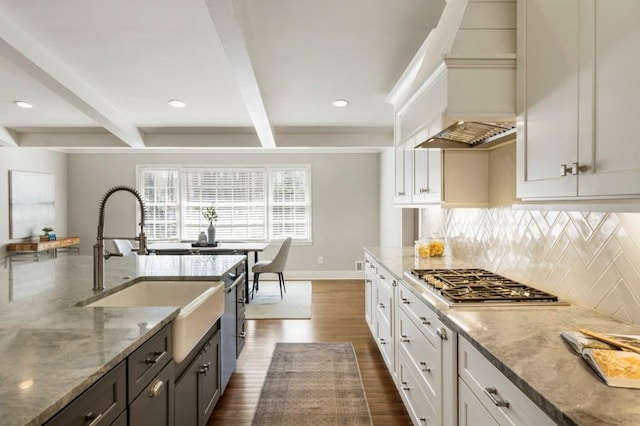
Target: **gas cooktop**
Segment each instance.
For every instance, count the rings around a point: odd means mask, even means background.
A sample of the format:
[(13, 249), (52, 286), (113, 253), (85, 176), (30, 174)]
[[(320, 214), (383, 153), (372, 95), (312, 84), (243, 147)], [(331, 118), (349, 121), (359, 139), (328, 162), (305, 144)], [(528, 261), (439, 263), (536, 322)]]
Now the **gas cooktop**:
[(514, 305), (560, 303), (556, 296), (483, 269), (415, 269), (406, 275), (431, 291), (442, 301), (449, 306), (461, 306), (480, 305), (500, 303), (510, 303)]

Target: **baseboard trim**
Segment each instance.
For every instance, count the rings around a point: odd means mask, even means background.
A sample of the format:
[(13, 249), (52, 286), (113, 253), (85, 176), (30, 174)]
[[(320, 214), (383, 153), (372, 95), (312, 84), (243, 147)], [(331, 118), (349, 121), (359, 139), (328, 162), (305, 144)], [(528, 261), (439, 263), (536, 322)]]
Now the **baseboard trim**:
[[(284, 274), (285, 280), (321, 280), (344, 279), (364, 279), (364, 271), (285, 271)], [(260, 276), (260, 280), (277, 280), (277, 275), (268, 273)]]

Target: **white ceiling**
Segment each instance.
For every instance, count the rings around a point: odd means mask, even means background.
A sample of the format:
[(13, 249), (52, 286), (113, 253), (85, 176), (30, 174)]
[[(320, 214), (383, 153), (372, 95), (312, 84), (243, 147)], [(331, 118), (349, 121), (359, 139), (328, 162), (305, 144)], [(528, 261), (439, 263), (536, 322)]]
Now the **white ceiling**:
[[(384, 138), (370, 138), (372, 144), (391, 144), (393, 108), (385, 99), (439, 18), (445, 0), (79, 0), (0, 0), (0, 145), (37, 146), (71, 149), (120, 148), (134, 149), (167, 148), (322, 146), (324, 139), (327, 144), (362, 145), (354, 135), (385, 134)], [(179, 109), (168, 106), (168, 99), (184, 99), (188, 107)], [(339, 97), (351, 101), (347, 108), (336, 108), (330, 103)], [(35, 108), (24, 110), (13, 105), (16, 100), (29, 101)], [(340, 138), (317, 138), (318, 134), (351, 134), (340, 143)], [(306, 135), (295, 139), (291, 134)]]

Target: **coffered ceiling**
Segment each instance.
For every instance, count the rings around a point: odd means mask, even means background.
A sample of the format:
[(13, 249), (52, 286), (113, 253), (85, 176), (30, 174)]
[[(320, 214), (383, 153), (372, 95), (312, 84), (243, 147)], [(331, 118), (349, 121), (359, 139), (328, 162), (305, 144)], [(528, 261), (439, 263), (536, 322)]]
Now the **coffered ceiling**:
[[(439, 18), (445, 0), (104, 0), (0, 0), (0, 146), (47, 147), (69, 150), (104, 149), (138, 149), (343, 147), (390, 146), (394, 108), (384, 100)], [(349, 105), (340, 109), (331, 104), (335, 99), (348, 99)], [(187, 103), (179, 109), (168, 105), (173, 98)], [(18, 108), (14, 101), (25, 101), (33, 105), (31, 109)]]

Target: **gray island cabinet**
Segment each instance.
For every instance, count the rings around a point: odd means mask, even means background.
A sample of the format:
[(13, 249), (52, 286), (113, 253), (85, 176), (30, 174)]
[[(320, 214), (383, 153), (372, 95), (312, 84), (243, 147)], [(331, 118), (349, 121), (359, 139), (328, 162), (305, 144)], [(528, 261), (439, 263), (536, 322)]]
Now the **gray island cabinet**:
[[(0, 298), (0, 356), (4, 361), (0, 368), (0, 392), (3, 402), (0, 406), (0, 417), (3, 425), (168, 425), (204, 424), (221, 395), (220, 376), (221, 354), (221, 319), (215, 322), (189, 353), (178, 364), (172, 353), (173, 322), (178, 316), (180, 309), (174, 306), (91, 307), (85, 306), (99, 298), (92, 290), (92, 258), (88, 256), (63, 256), (53, 261), (29, 262), (10, 262), (7, 268), (0, 270), (0, 291), (7, 296)], [(151, 280), (222, 281), (224, 277), (244, 262), (245, 256), (223, 255), (217, 256), (134, 256), (110, 259), (106, 264), (106, 292), (138, 281)], [(189, 417), (182, 417), (187, 409), (192, 409)], [(198, 419), (193, 422), (182, 419)]]

